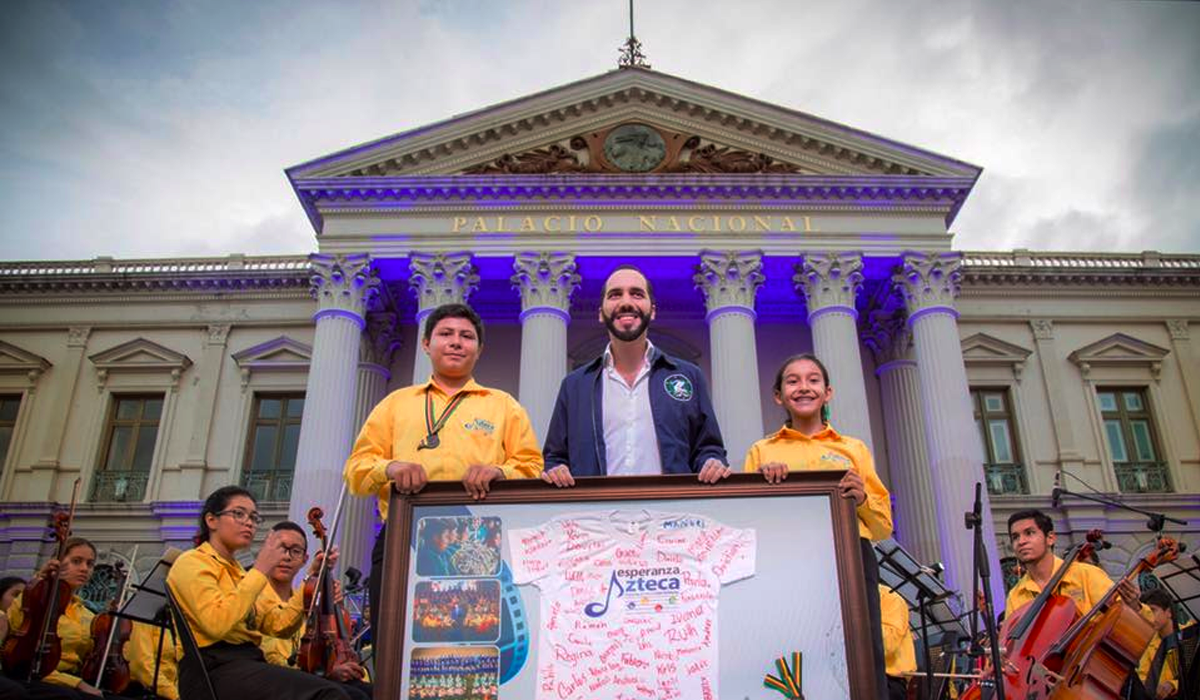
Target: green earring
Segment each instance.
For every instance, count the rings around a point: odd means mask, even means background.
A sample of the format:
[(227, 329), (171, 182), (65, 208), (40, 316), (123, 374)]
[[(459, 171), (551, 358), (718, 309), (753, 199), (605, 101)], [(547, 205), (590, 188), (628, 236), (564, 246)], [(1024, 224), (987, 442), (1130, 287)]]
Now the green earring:
[(831, 412), (830, 408), (827, 404), (822, 406), (821, 411), (821, 418), (823, 423), (829, 423)]

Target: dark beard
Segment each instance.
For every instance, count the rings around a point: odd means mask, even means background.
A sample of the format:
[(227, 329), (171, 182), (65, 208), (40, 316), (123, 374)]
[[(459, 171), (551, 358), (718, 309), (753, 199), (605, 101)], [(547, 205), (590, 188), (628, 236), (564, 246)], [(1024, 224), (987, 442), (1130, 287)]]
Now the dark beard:
[[(651, 321), (649, 315), (636, 308), (630, 308), (626, 307), (617, 310), (612, 317), (602, 313), (605, 326), (611, 335), (622, 342), (631, 342), (636, 340), (648, 331)], [(623, 331), (617, 327), (614, 320), (615, 316), (630, 311), (637, 314), (641, 323), (633, 329), (629, 331)]]

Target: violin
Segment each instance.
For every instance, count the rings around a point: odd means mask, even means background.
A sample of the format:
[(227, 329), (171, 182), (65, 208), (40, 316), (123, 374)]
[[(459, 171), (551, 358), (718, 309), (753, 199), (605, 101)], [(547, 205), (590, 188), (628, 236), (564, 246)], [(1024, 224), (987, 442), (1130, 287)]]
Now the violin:
[(72, 597), (72, 590), (69, 584), (61, 578), (61, 564), (66, 554), (65, 548), (70, 535), (80, 484), (78, 477), (74, 485), (69, 511), (55, 513), (53, 527), (58, 546), (55, 558), (60, 564), (52, 577), (41, 576), (24, 590), (21, 597), (22, 620), (20, 626), (11, 629), (0, 652), (0, 656), (7, 674), (14, 678), (23, 678), (29, 681), (40, 680), (56, 669), (62, 657), (61, 641), (57, 632), (58, 620), (66, 611)]
[[(1102, 531), (1095, 529), (1086, 534), (1086, 542), (1069, 550), (1062, 565), (1035, 599), (1014, 611), (1009, 611), (999, 636), (1003, 661), (1002, 675), (1005, 697), (1025, 699), (1036, 695), (1039, 687), (1046, 687), (1041, 663), (1052, 646), (1080, 617), (1077, 606), (1070, 597), (1056, 592), (1059, 585), (1074, 562), (1091, 560), (1096, 548), (1112, 546), (1103, 541)], [(985, 665), (981, 680), (968, 687), (961, 696), (961, 700), (981, 700), (985, 687), (991, 689), (994, 684), (991, 663)]]
[(1050, 700), (1116, 700), (1122, 697), (1121, 690), (1131, 671), (1135, 668), (1154, 635), (1153, 627), (1135, 610), (1116, 598), (1120, 583), (1134, 579), (1140, 574), (1177, 558), (1182, 546), (1171, 538), (1163, 537), (1158, 540), (1156, 550), (1138, 561), (1114, 585), (1087, 615), (1080, 619), (1050, 651), (1046, 662), (1057, 674), (1059, 680), (1046, 697)]
[(300, 669), (311, 673), (331, 677), (335, 667), (350, 662), (359, 663), (359, 658), (353, 650), (351, 632), (352, 626), (349, 614), (335, 599), (335, 591), (328, 564), (330, 550), (328, 537), (322, 520), (324, 513), (320, 507), (313, 507), (308, 511), (307, 520), (321, 545), (323, 559), (317, 575), (305, 582), (303, 594), (305, 608), (308, 612), (305, 632), (302, 638), (297, 664)]
[(120, 694), (127, 688), (131, 680), (130, 669), (123, 650), (132, 632), (132, 621), (116, 614), (127, 588), (129, 577), (121, 561), (115, 565), (122, 576), (122, 586), (109, 605), (108, 610), (94, 617), (91, 626), (93, 643), (92, 650), (83, 662), (81, 676), (93, 684), (95, 688)]

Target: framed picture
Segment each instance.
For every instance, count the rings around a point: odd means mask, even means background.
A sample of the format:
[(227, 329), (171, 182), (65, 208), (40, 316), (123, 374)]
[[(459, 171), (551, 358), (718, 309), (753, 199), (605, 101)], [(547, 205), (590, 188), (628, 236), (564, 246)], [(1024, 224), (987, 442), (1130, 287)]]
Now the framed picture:
[(766, 684), (767, 676), (782, 676), (777, 660), (786, 659), (806, 698), (875, 698), (870, 631), (854, 504), (837, 494), (841, 471), (792, 472), (782, 484), (770, 485), (758, 474), (737, 474), (715, 485), (701, 484), (692, 476), (582, 478), (574, 488), (559, 489), (537, 480), (500, 481), (483, 501), (472, 501), (458, 482), (431, 483), (417, 496), (391, 496), (376, 654), (375, 696), (390, 700), (436, 698), (460, 700), (590, 700), (609, 698), (778, 700), (781, 696)]

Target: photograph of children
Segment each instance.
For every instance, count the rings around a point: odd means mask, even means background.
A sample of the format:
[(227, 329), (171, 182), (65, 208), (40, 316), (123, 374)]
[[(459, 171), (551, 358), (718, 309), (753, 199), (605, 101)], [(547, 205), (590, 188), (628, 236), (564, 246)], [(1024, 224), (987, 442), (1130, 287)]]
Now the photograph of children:
[(418, 643), (441, 642), (473, 643), (498, 641), (500, 628), (500, 587), (499, 580), (472, 580), (421, 581), (416, 584), (413, 617), (413, 640)]
[(409, 680), (409, 700), (437, 699), (442, 700), (497, 700), (499, 680), (499, 650), (495, 647), (432, 647), (428, 648), (415, 648), (412, 653)]
[(493, 576), (499, 574), (501, 531), (501, 518), (460, 516), (456, 517), (426, 517), (419, 521), (417, 535), (416, 575), (420, 576), (433, 577)]

